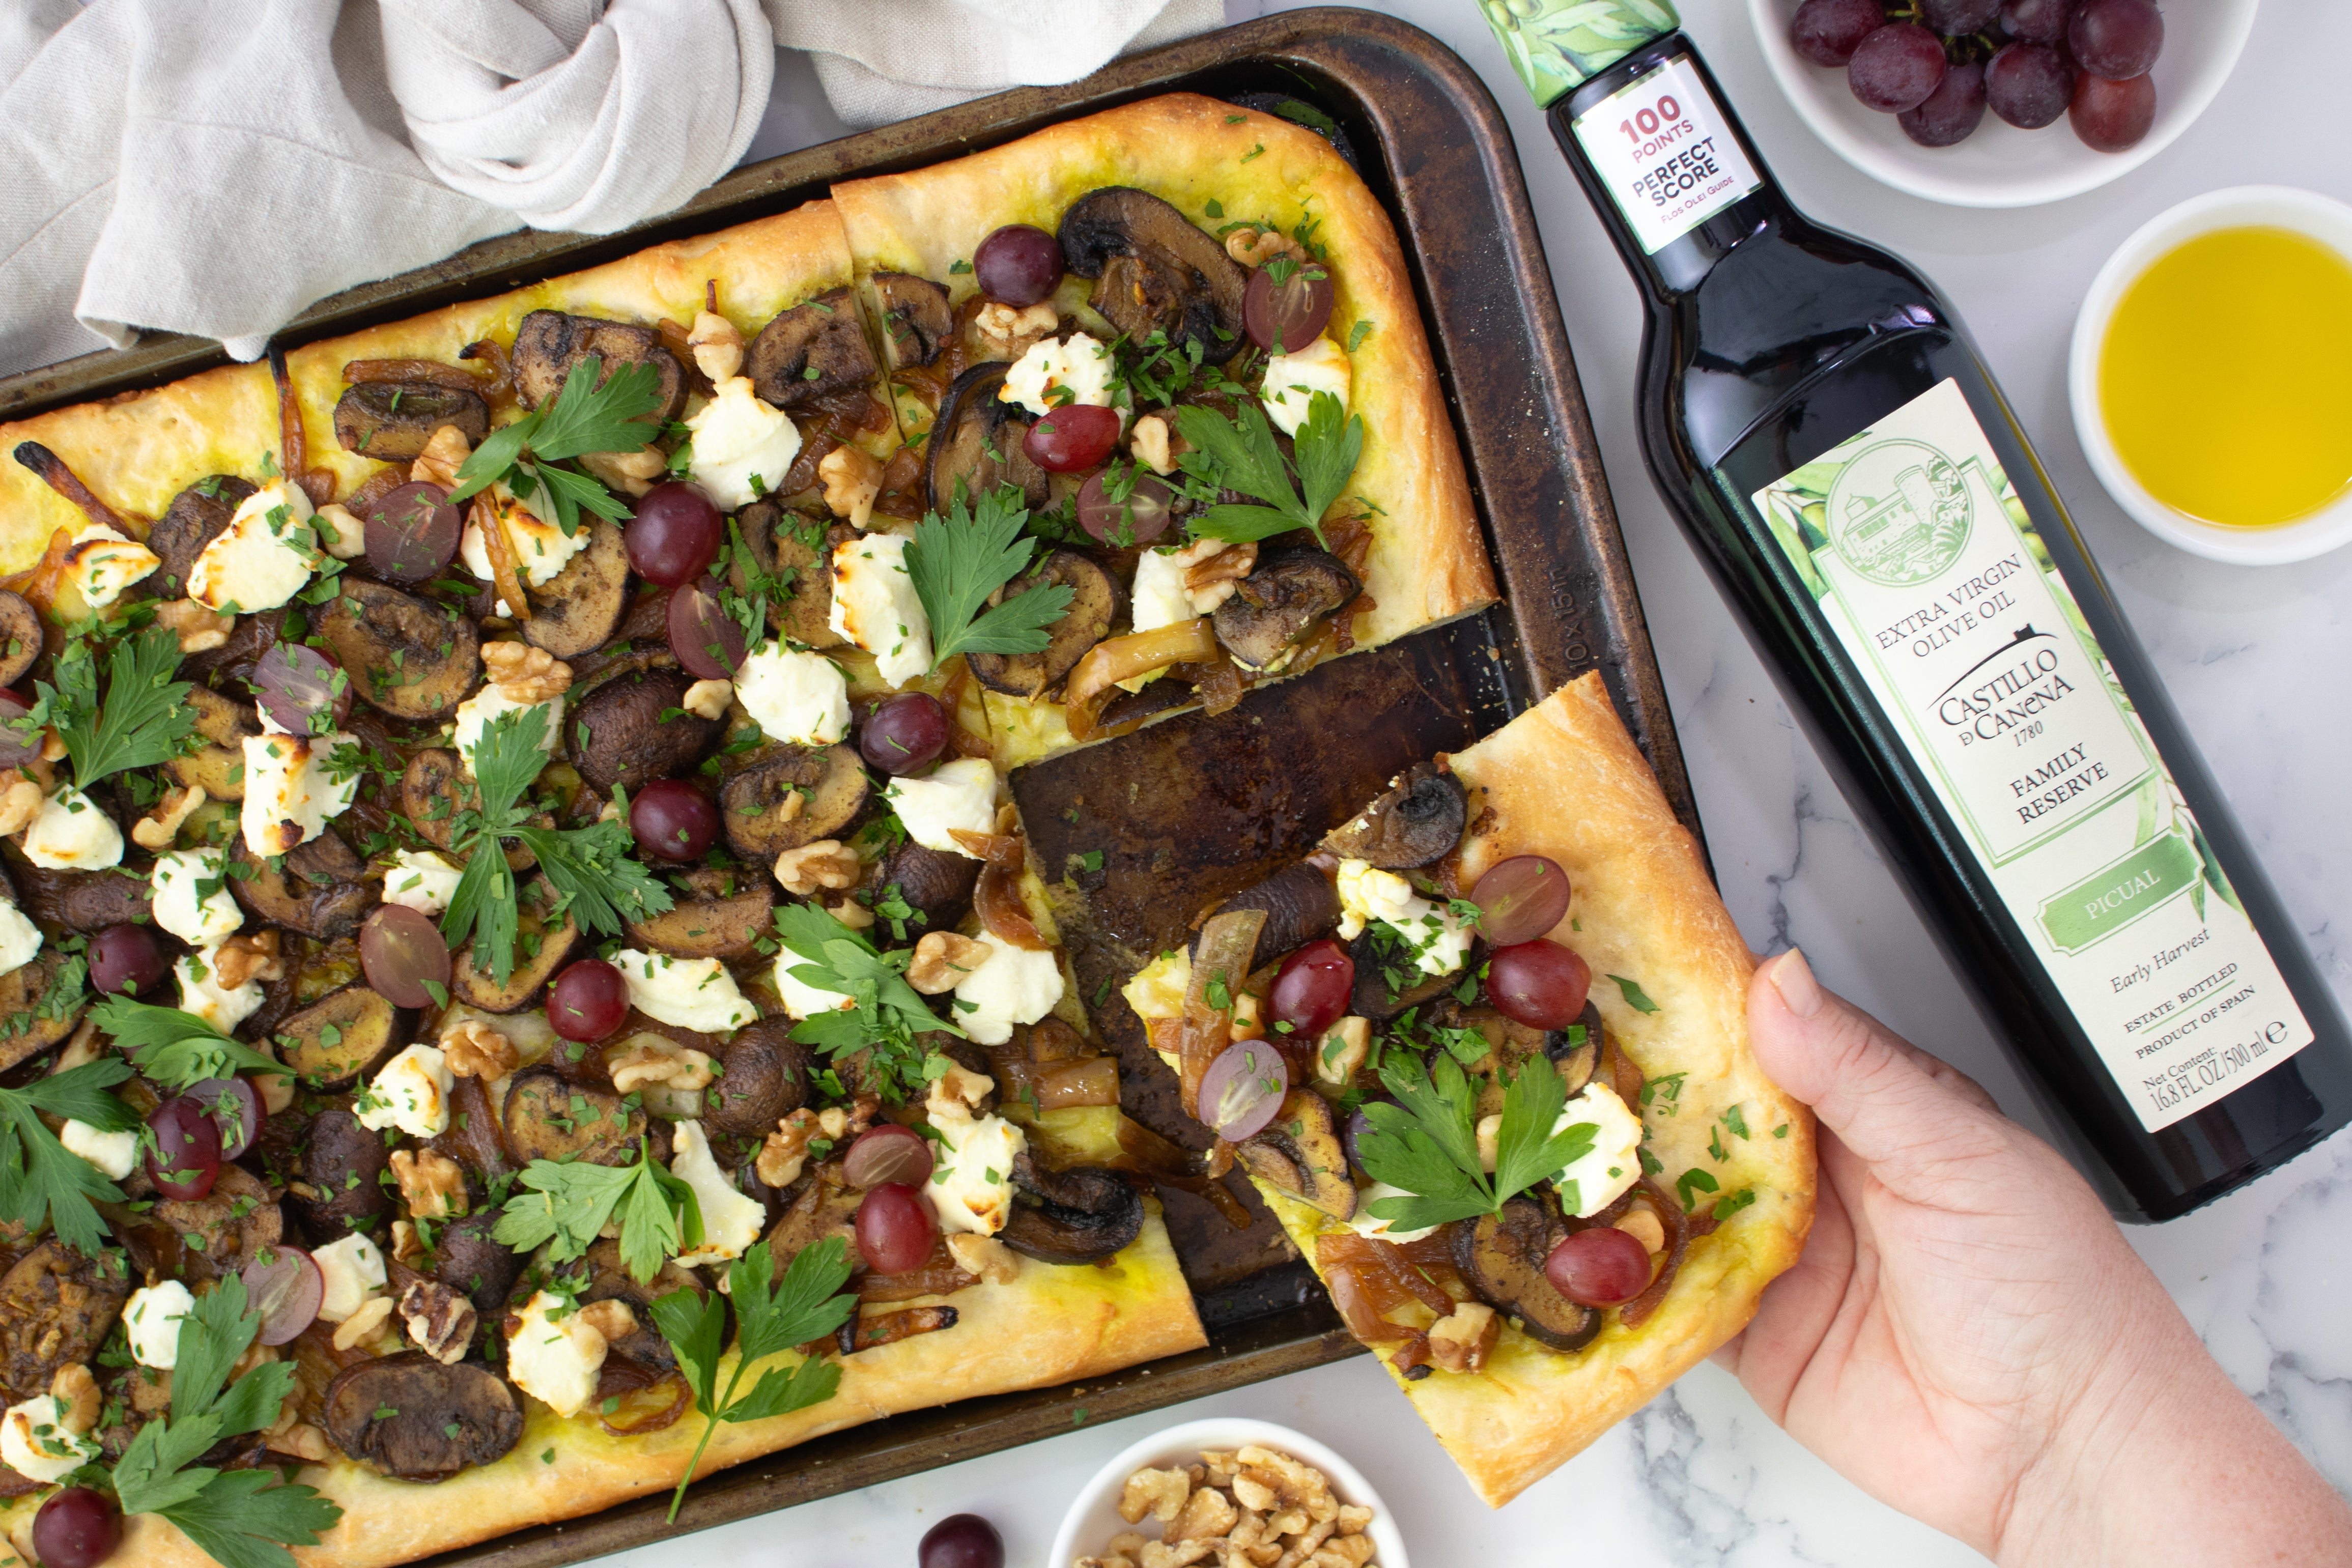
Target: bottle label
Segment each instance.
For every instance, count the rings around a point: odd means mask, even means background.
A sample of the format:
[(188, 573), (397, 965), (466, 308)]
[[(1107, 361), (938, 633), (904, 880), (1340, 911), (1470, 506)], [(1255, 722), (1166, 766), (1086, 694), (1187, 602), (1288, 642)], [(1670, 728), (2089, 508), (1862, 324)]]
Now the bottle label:
[(1576, 117), (1572, 127), (1588, 158), (1602, 178), (1647, 255), (1653, 253), (1760, 187), (1763, 183), (1687, 56), (1675, 56)]
[(1754, 504), (1933, 787), (2144, 1125), (2152, 1133), (2200, 1110), (2312, 1042), (2311, 1030), (2040, 538), (1958, 383), (1948, 380), (1754, 496)]

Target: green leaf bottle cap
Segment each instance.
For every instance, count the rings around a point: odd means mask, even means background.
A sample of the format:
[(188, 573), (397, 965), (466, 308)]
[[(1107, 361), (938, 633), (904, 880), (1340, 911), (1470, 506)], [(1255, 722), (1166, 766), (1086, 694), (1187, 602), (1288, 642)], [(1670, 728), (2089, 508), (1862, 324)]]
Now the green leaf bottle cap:
[(1679, 28), (1679, 17), (1669, 0), (1477, 0), (1515, 70), (1539, 107), (1547, 106), (1638, 47)]

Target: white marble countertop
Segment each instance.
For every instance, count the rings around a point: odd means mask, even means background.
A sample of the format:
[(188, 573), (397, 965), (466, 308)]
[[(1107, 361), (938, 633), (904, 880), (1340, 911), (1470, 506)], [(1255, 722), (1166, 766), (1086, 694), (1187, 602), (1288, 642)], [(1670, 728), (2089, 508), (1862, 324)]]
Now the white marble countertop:
[[(2066, 412), (2063, 355), (2080, 296), (2108, 253), (2142, 222), (2185, 196), (2241, 183), (2294, 183), (2352, 200), (2340, 112), (2342, 61), (2352, 55), (2352, 7), (2273, 0), (2221, 97), (2175, 146), (2103, 190), (2050, 206), (2010, 212), (1961, 212), (1894, 193), (1843, 163), (1802, 126), (1767, 74), (1740, 0), (1683, 0), (1687, 24), (1783, 184), (1810, 215), (1895, 247), (1937, 279), (1968, 319), (2339, 996), (2352, 997), (2339, 928), (2352, 923), (2352, 823), (2334, 767), (2352, 760), (2343, 721), (2352, 696), (2352, 550), (2295, 568), (2226, 569), (2157, 543), (2110, 502), (2089, 472)], [(1484, 1509), (1375, 1366), (1360, 1358), (611, 1558), (614, 1568), (682, 1568), (713, 1560), (773, 1568), (913, 1568), (919, 1535), (943, 1515), (974, 1510), (998, 1522), (1015, 1568), (1040, 1564), (1067, 1500), (1108, 1455), (1157, 1427), (1211, 1413), (1260, 1416), (1309, 1431), (1349, 1455), (1391, 1503), (1422, 1568), (1582, 1562), (1938, 1567), (1980, 1558), (1866, 1498), (1770, 1426), (1730, 1377), (1705, 1365), (1504, 1511)], [(1651, 486), (1635, 444), (1633, 382), (1642, 316), (1631, 281), (1470, 0), (1391, 0), (1381, 6), (1436, 34), (1483, 74), (1511, 119), (1726, 898), (1744, 934), (1759, 950), (1802, 945), (1822, 978), (1977, 1077), (2022, 1122), (2042, 1122), (1823, 770)], [(2341, 1239), (2352, 1227), (2352, 1140), (2340, 1136), (2283, 1170), (2189, 1218), (2130, 1234), (2229, 1372), (2341, 1490), (2352, 1493), (2352, 1339), (2341, 1310), (2352, 1281)], [(757, 156), (835, 133), (804, 64), (787, 59)], [(1236, 20), (1282, 5), (1226, 0)]]

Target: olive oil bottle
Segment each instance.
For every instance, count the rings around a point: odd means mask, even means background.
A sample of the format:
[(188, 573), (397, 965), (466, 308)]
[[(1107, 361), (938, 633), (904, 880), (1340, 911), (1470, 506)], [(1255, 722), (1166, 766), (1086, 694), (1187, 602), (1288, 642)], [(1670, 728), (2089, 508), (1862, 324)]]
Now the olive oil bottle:
[(2120, 1217), (2156, 1220), (2184, 1213), (2279, 1165), (2352, 1119), (2352, 1043), (2344, 1020), (2011, 412), (1948, 301), (1899, 257), (1811, 222), (1790, 204), (1664, 0), (1481, 0), (1632, 273), (1647, 306), (1639, 410), (1645, 459), (1656, 482), (1931, 930)]

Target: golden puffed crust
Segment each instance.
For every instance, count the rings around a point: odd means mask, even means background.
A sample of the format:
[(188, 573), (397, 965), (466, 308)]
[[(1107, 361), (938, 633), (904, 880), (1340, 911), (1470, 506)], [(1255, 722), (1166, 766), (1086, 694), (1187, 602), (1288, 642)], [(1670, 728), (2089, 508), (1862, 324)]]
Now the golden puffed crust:
[[(352, 360), (420, 358), (455, 363), (463, 346), (485, 336), (509, 346), (523, 317), (533, 309), (552, 308), (650, 325), (665, 319), (689, 325), (702, 306), (706, 280), (716, 280), (720, 310), (749, 335), (781, 310), (850, 280), (849, 251), (834, 204), (818, 200), (784, 214), (698, 237), (659, 245), (614, 262), (508, 293), (308, 345), (287, 356), (302, 408), (309, 463), (334, 470), (343, 495), (383, 465), (343, 451), (334, 431), (333, 408), (345, 389), (342, 368)], [(27, 439), (47, 444), (113, 508), (152, 520), (184, 486), (215, 472), (260, 477), (262, 456), (279, 448), (277, 394), (266, 364), (225, 367), (121, 400), (77, 405), (0, 427), (0, 572), (21, 570), (37, 559), (56, 528), (80, 528), (84, 516), (5, 454)]]
[[(1104, 1265), (1060, 1267), (1026, 1260), (1011, 1284), (974, 1286), (942, 1299), (961, 1314), (954, 1328), (924, 1334), (845, 1358), (839, 1393), (824, 1405), (764, 1422), (720, 1426), (698, 1473), (703, 1475), (832, 1432), (902, 1411), (1087, 1378), (1207, 1343), (1153, 1198), (1141, 1237)], [(526, 1426), (522, 1439), (506, 1458), (431, 1486), (392, 1480), (351, 1461), (303, 1468), (297, 1479), (320, 1489), (344, 1509), (343, 1521), (318, 1545), (293, 1553), (304, 1568), (387, 1568), (534, 1525), (571, 1519), (676, 1486), (702, 1432), (702, 1418), (692, 1411), (665, 1431), (636, 1438), (608, 1436), (592, 1416), (562, 1419), (536, 1400), (525, 1397)], [(146, 1568), (215, 1568), (211, 1559), (156, 1515), (129, 1519), (119, 1561)], [(13, 1529), (40, 1499), (20, 1500), (5, 1519)]]
[[(1560, 1355), (1507, 1328), (1486, 1373), (1396, 1380), (1483, 1500), (1498, 1508), (1592, 1442), (1746, 1325), (1764, 1286), (1796, 1260), (1811, 1222), (1815, 1176), (1812, 1116), (1763, 1076), (1748, 1044), (1744, 1000), (1753, 961), (1706, 873), (1693, 838), (1677, 821), (1595, 674), (1585, 675), (1451, 760), (1470, 792), (1473, 827), (1464, 850), (1462, 884), (1512, 854), (1545, 853), (1566, 869), (1574, 890), (1569, 914), (1549, 935), (1589, 961), (1604, 1024), (1651, 1079), (1685, 1072), (1674, 1102), (1659, 1096), (1642, 1113), (1668, 1183), (1694, 1166), (1709, 1171), (1725, 1195), (1748, 1187), (1756, 1198), (1692, 1246), (1664, 1302), (1637, 1331), (1614, 1321), (1582, 1352)], [(1334, 1225), (1317, 1211), (1267, 1191), (1271, 1206), (1309, 1260), (1315, 1234)], [(1722, 1134), (1729, 1158), (1717, 1163), (1707, 1146), (1724, 1112), (1739, 1105), (1750, 1137)], [(1629, 1006), (1611, 975), (1633, 978), (1659, 1010), (1648, 1014)]]
[(1494, 602), (1497, 594), (1401, 248), (1389, 219), (1362, 181), (1321, 136), (1287, 121), (1204, 97), (1174, 93), (1063, 123), (1000, 147), (909, 172), (845, 183), (833, 188), (861, 280), (880, 269), (908, 272), (946, 283), (959, 305), (976, 287), (970, 273), (952, 272), (992, 229), (1024, 223), (1055, 233), (1066, 208), (1087, 191), (1116, 184), (1143, 189), (1170, 202), (1209, 232), (1234, 220), (1270, 224), (1289, 234), (1307, 219), (1320, 220), (1311, 237), (1328, 249), (1336, 298), (1328, 334), (1344, 347), (1359, 321), (1369, 329), (1351, 354), (1351, 409), (1363, 416), (1366, 441), (1349, 492), (1378, 507), (1364, 586), (1378, 606), (1356, 624), (1360, 645), (1380, 645), (1412, 630), (1472, 613)]

